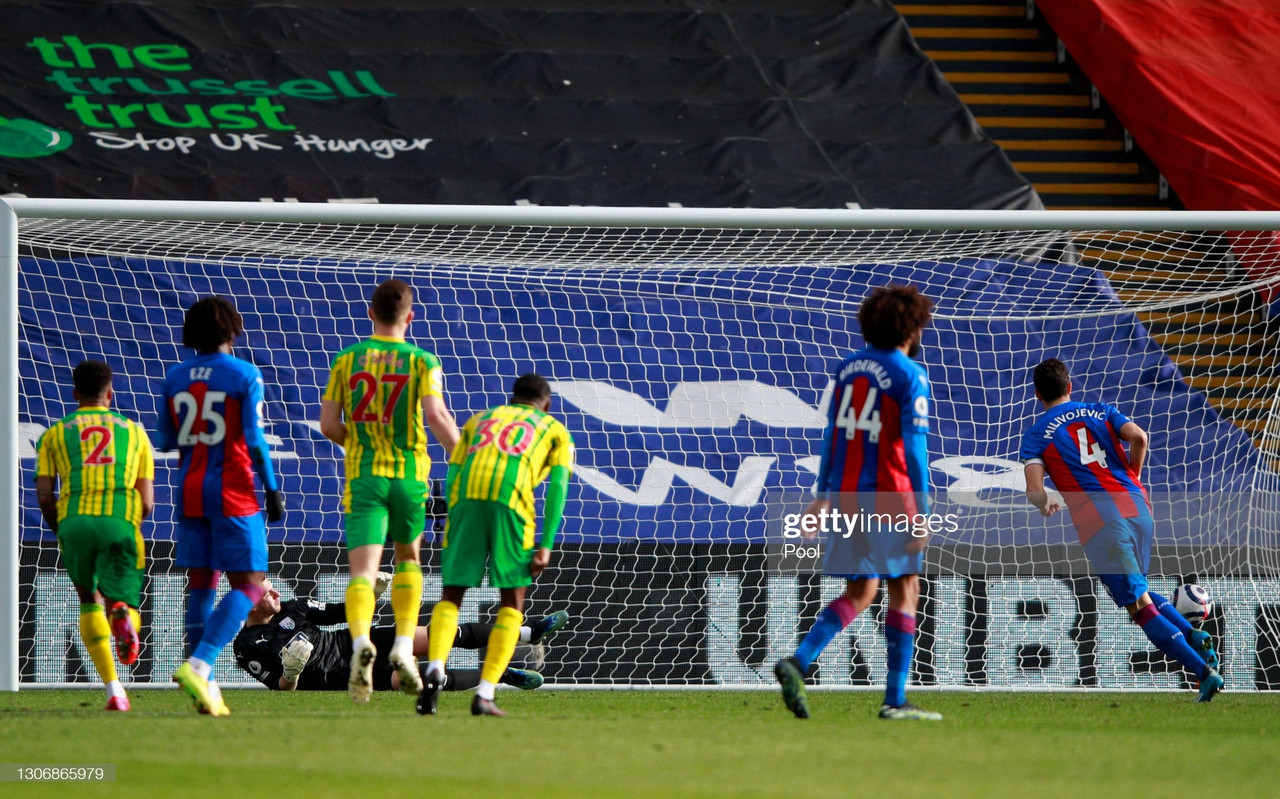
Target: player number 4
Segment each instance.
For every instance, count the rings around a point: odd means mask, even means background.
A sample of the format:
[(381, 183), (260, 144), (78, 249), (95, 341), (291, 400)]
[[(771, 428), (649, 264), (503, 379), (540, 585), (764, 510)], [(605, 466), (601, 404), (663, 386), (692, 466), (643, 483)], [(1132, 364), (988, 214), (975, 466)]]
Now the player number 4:
[(1107, 464), (1105, 452), (1101, 444), (1095, 441), (1090, 437), (1086, 428), (1082, 427), (1077, 430), (1077, 440), (1080, 458), (1082, 465), (1098, 464), (1103, 468), (1107, 468)]
[(855, 418), (851, 405), (853, 392), (851, 387), (843, 393), (835, 425), (844, 430), (847, 441), (853, 439), (858, 431), (867, 431), (869, 443), (877, 443), (882, 427), (880, 413), (877, 408), (878, 388), (869, 387), (862, 407)]

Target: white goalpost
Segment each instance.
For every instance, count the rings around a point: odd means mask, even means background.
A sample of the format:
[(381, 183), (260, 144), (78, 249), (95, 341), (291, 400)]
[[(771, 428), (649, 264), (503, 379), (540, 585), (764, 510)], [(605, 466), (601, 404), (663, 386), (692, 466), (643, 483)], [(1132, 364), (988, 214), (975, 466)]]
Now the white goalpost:
[[(950, 211), (410, 206), (7, 199), (0, 201), (0, 656), (0, 690), (96, 683), (76, 634), (74, 595), (33, 499), (34, 440), (70, 409), (70, 368), (84, 358), (106, 359), (116, 373), (117, 409), (153, 430), (156, 392), (165, 369), (180, 360), (182, 311), (201, 295), (229, 295), (246, 318), (235, 352), (263, 369), (269, 434), (289, 506), (283, 526), (270, 528), (272, 577), (284, 595), (340, 601), (347, 577), (340, 513), (341, 454), (318, 433), (319, 396), (335, 351), (368, 334), (367, 297), (379, 280), (402, 276), (418, 293), (410, 338), (443, 359), (446, 399), (460, 420), (501, 401), (518, 373), (537, 370), (553, 382), (553, 410), (574, 434), (579, 458), (556, 559), (531, 592), (531, 615), (566, 608), (574, 621), (548, 645), (543, 666), (550, 685), (584, 688), (770, 688), (772, 662), (791, 651), (819, 608), (842, 588), (809, 563), (781, 557), (780, 519), (801, 505), (812, 486), (830, 399), (829, 374), (843, 354), (862, 346), (856, 308), (869, 287), (890, 282), (918, 284), (937, 304), (921, 357), (934, 389), (929, 466), (939, 512), (957, 520), (929, 546), (913, 682), (916, 687), (1039, 690), (1182, 688), (1187, 681), (1113, 605), (1087, 566), (1067, 520), (1044, 521), (1023, 500), (1017, 442), (1036, 415), (1029, 370), (1047, 356), (1068, 361), (1078, 399), (1115, 403), (1152, 434), (1148, 483), (1158, 523), (1151, 586), (1163, 593), (1197, 580), (1215, 603), (1204, 624), (1218, 643), (1228, 690), (1280, 690), (1280, 324), (1270, 313), (1280, 281), (1280, 213)], [(144, 525), (148, 556), (142, 657), (123, 677), (134, 685), (164, 685), (182, 656), (183, 576), (173, 564), (172, 456), (157, 455), (157, 515)], [(834, 690), (878, 684), (884, 675), (879, 603), (856, 620), (819, 660), (816, 684)], [(438, 534), (427, 530), (425, 604), (439, 595)], [(497, 591), (469, 592), (463, 620), (487, 616)], [(251, 683), (227, 652), (216, 667), (221, 684)], [(443, 477), (443, 451), (432, 443), (433, 477)]]

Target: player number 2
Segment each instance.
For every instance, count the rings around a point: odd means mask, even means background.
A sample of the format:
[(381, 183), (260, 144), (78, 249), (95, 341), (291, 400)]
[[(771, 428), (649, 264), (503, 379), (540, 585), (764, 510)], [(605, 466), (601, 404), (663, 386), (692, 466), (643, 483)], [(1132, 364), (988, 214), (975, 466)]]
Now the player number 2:
[(874, 387), (869, 388), (862, 408), (855, 417), (851, 406), (853, 393), (853, 389), (851, 385), (843, 394), (836, 421), (836, 426), (844, 430), (847, 440), (852, 440), (858, 431), (867, 431), (869, 443), (877, 443), (882, 427), (880, 412), (876, 407), (878, 395), (878, 389)]
[(98, 438), (91, 451), (83, 460), (83, 464), (90, 466), (110, 465), (115, 462), (115, 458), (108, 450), (112, 442), (112, 428), (105, 426), (86, 426), (80, 433), (80, 439), (82, 443), (88, 441), (96, 435)]
[[(206, 391), (201, 403), (197, 403), (195, 396), (188, 391), (183, 391), (173, 395), (173, 412), (179, 417), (178, 446), (194, 446), (198, 443), (213, 446), (222, 442), (226, 435), (227, 427), (224, 415), (216, 406), (226, 401), (226, 391)], [(196, 424), (203, 420), (203, 432), (194, 433)]]
[(1082, 427), (1077, 430), (1077, 440), (1080, 458), (1082, 465), (1098, 464), (1103, 468), (1107, 468), (1106, 454), (1101, 444), (1095, 441), (1090, 437), (1086, 428)]
[[(351, 375), (348, 388), (353, 391), (359, 386), (363, 385), (363, 391), (352, 412), (352, 421), (357, 422), (376, 422), (380, 420), (382, 424), (390, 424), (397, 404), (404, 391), (410, 376), (406, 374), (391, 373), (383, 374), (380, 379), (365, 370)], [(377, 393), (379, 384), (390, 386), (390, 393), (382, 408), (381, 417), (368, 409)]]

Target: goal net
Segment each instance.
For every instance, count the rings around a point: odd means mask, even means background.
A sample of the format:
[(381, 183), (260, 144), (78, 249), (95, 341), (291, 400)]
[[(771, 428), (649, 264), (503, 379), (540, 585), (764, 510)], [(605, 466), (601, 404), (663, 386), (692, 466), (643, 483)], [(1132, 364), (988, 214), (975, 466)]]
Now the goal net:
[[(1157, 518), (1151, 587), (1169, 595), (1184, 581), (1199, 581), (1215, 604), (1204, 626), (1217, 642), (1229, 691), (1280, 688), (1280, 425), (1277, 421), (1276, 329), (1267, 305), (1280, 280), (1277, 238), (1278, 218), (1237, 215), (1206, 233), (1204, 217), (1140, 215), (1129, 229), (1085, 229), (1071, 214), (941, 214), (970, 224), (946, 229), (926, 214), (889, 216), (851, 212), (777, 214), (721, 212), (704, 226), (693, 211), (614, 209), (613, 224), (586, 210), (508, 209), (480, 225), (451, 222), (450, 209), (330, 209), (294, 223), (280, 207), (249, 208), (243, 221), (197, 221), (203, 209), (173, 205), (187, 220), (71, 213), (14, 202), (19, 214), (17, 444), (22, 482), (19, 492), (18, 660), (22, 684), (97, 681), (77, 633), (77, 602), (31, 489), (35, 439), (71, 409), (70, 368), (84, 358), (104, 358), (116, 372), (116, 408), (155, 430), (155, 396), (166, 368), (189, 354), (180, 347), (183, 310), (202, 295), (232, 297), (246, 321), (234, 353), (259, 365), (265, 377), (268, 431), (289, 507), (283, 524), (269, 527), (272, 578), (284, 595), (341, 602), (346, 584), (341, 512), (342, 454), (318, 432), (320, 397), (334, 352), (370, 333), (366, 303), (376, 283), (400, 276), (417, 290), (410, 339), (441, 356), (447, 402), (460, 419), (504, 401), (516, 375), (535, 370), (553, 381), (553, 410), (575, 436), (578, 462), (553, 565), (530, 592), (529, 616), (565, 608), (573, 621), (540, 652), (519, 652), (559, 686), (768, 686), (774, 660), (791, 652), (819, 609), (843, 588), (815, 568), (778, 559), (780, 519), (802, 506), (815, 481), (834, 365), (862, 344), (855, 313), (868, 288), (891, 282), (915, 284), (937, 303), (921, 356), (934, 393), (929, 453), (936, 512), (955, 519), (929, 546), (912, 684), (948, 688), (1185, 688), (1187, 675), (1152, 647), (1090, 573), (1066, 514), (1045, 521), (1024, 500), (1018, 442), (1039, 412), (1029, 380), (1034, 364), (1058, 356), (1071, 367), (1075, 399), (1115, 403), (1152, 435), (1145, 477)], [(184, 576), (174, 565), (173, 456), (157, 459), (157, 512), (143, 527), (149, 553), (142, 654), (125, 681), (164, 683), (183, 657)], [(880, 685), (884, 677), (883, 596), (829, 647), (813, 680), (823, 686)], [(439, 534), (427, 531), (425, 609), (439, 597)], [(489, 618), (498, 592), (470, 591), (462, 620)], [(216, 671), (225, 685), (252, 679), (237, 669), (227, 650)], [(433, 477), (444, 477), (444, 452), (432, 443)], [(474, 665), (475, 654), (458, 651), (457, 665)]]

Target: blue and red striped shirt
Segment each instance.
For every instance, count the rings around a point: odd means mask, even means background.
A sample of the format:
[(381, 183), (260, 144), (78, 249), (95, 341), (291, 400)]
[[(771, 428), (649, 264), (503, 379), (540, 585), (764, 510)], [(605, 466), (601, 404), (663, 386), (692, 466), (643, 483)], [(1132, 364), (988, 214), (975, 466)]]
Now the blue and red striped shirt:
[(1114, 406), (1100, 403), (1085, 403), (1069, 401), (1048, 409), (1023, 436), (1019, 457), (1024, 464), (1041, 463), (1055, 488), (1063, 495), (1082, 544), (1106, 524), (1117, 519), (1151, 515), (1150, 502), (1144, 487), (1132, 468), (1118, 433), (1130, 420)]
[(163, 451), (178, 449), (180, 460), (176, 502), (179, 515), (187, 517), (244, 516), (260, 512), (253, 476), (255, 468), (266, 490), (278, 490), (263, 432), (264, 389), (260, 369), (248, 362), (220, 352), (197, 355), (168, 370), (158, 402), (157, 447)]
[(929, 513), (927, 432), (929, 427), (930, 388), (924, 368), (898, 350), (881, 350), (869, 347), (845, 357), (834, 375), (835, 381), (817, 486), (819, 493), (863, 494), (875, 492), (875, 513)]

